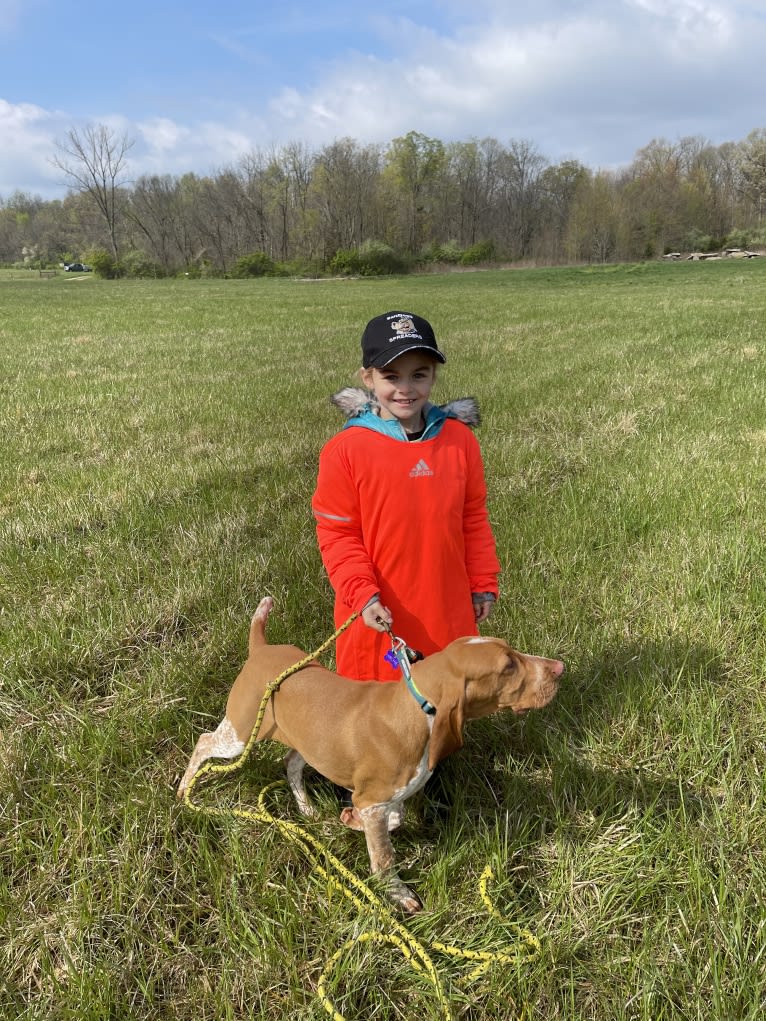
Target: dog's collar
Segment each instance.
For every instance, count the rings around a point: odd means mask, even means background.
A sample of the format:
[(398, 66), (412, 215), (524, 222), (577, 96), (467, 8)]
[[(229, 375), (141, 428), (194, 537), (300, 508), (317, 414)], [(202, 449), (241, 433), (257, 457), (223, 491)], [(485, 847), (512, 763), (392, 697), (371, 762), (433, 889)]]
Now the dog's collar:
[[(390, 662), (394, 657), (399, 666), (408, 689), (423, 712), (430, 716), (436, 714), (437, 708), (424, 697), (415, 684), (411, 674), (408, 648), (403, 640), (393, 635), (388, 627), (392, 648), (386, 657)], [(421, 654), (417, 655), (422, 658)]]
[(438, 709), (425, 698), (417, 688), (413, 681), (408, 667), (406, 672), (404, 672), (405, 681), (409, 691), (413, 696), (423, 712), (428, 715), (435, 715)]

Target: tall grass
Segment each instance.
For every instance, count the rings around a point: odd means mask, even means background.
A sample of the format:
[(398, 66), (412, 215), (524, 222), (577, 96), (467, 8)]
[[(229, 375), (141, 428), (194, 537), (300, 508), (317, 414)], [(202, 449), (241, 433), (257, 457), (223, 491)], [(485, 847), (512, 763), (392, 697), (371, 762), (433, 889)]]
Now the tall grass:
[[(417, 937), (491, 950), (513, 941), (513, 932), (484, 912), (475, 885), (487, 861), (495, 867), (494, 900), (504, 914), (538, 934), (543, 950), (533, 961), (464, 982), (465, 968), (435, 956), (456, 1019), (756, 1019), (766, 1008), (764, 813), (765, 652), (766, 266), (751, 262), (472, 274), (355, 281), (0, 282), (0, 720), (0, 1015), (11, 1019), (136, 1019), (321, 1018), (315, 987), (327, 958), (352, 935), (385, 923), (356, 913), (272, 830), (192, 816), (176, 804), (173, 790), (199, 732), (217, 721), (246, 648), (248, 617), (264, 592), (275, 595), (270, 637), (313, 648), (331, 631), (330, 593), (315, 546), (309, 506), (320, 445), (341, 423), (326, 396), (352, 380), (362, 325), (377, 312), (403, 306), (431, 318), (449, 358), (437, 381), (440, 400), (470, 394), (479, 398), (491, 509), (503, 570), (501, 602), (485, 631), (503, 635), (519, 648), (566, 659), (567, 679), (554, 705), (521, 721), (499, 716), (469, 725), (465, 749), (445, 764), (453, 812), (436, 824), (422, 798), (395, 842), (403, 869), (429, 909), (410, 925)], [(334, 995), (348, 1018), (437, 1018), (439, 1007), (423, 979), (387, 949), (361, 943), (341, 965)], [(325, 820), (310, 827), (358, 876), (369, 868), (363, 840), (335, 824), (332, 794), (317, 777), (313, 786)], [(212, 787), (205, 796), (251, 805), (263, 784), (281, 776), (280, 751), (262, 746), (236, 782)]]

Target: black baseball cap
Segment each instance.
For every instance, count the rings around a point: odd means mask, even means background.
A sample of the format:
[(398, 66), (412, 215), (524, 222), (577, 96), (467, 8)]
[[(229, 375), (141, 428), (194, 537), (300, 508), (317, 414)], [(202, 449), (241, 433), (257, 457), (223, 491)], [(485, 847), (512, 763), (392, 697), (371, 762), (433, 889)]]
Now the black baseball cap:
[(446, 357), (438, 348), (433, 329), (427, 320), (413, 313), (392, 311), (377, 316), (369, 321), (361, 338), (362, 356), (362, 364), (364, 368), (382, 368), (401, 355), (412, 350), (422, 349), (427, 351), (437, 360), (442, 363), (446, 363)]

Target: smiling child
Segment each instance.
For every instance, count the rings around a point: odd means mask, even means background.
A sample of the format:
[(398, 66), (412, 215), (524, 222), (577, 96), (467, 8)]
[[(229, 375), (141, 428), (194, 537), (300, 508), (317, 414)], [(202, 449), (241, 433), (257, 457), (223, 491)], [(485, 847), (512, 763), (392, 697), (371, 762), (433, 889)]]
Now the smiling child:
[(389, 624), (411, 646), (429, 656), (460, 636), (478, 634), (477, 624), (488, 616), (497, 596), (499, 567), (486, 504), (486, 487), (480, 447), (471, 429), (480, 423), (475, 400), (468, 398), (437, 407), (429, 401), (439, 364), (446, 361), (428, 321), (412, 313), (392, 311), (371, 319), (363, 332), (361, 378), (365, 388), (345, 388), (331, 399), (349, 417), (342, 430), (322, 447), (318, 478), (312, 502), (321, 556), (335, 595), (335, 622), (340, 625), (356, 610), (361, 616), (336, 642), (337, 672), (358, 680), (398, 680), (401, 674), (383, 658), (390, 647), (384, 624)]

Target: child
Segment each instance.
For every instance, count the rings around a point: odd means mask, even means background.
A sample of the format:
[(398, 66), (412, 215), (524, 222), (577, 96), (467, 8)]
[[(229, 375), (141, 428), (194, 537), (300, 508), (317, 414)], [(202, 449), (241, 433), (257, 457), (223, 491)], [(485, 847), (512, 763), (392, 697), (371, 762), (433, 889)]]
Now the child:
[(486, 489), (480, 447), (469, 427), (479, 424), (478, 411), (474, 399), (463, 399), (438, 408), (429, 402), (438, 364), (446, 361), (428, 321), (414, 314), (394, 311), (373, 318), (363, 331), (361, 379), (367, 389), (345, 388), (331, 399), (349, 418), (343, 429), (321, 450), (317, 486), (312, 501), (321, 556), (335, 593), (335, 622), (340, 625), (356, 610), (361, 616), (336, 641), (337, 672), (352, 679), (395, 681), (402, 675), (383, 658), (391, 646), (384, 624), (425, 655), (438, 651), (457, 637), (478, 634), (477, 624), (488, 616), (497, 595), (498, 562), (486, 506)]

